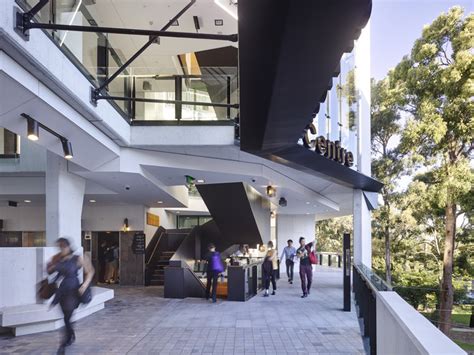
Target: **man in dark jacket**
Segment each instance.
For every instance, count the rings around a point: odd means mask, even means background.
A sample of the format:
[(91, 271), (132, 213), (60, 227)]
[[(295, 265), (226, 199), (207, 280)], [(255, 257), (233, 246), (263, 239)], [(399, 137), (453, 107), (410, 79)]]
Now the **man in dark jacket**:
[(304, 236), (299, 239), (300, 246), (297, 250), (297, 256), (300, 261), (300, 271), (301, 285), (303, 293), (302, 298), (306, 298), (310, 294), (310, 290), (313, 276), (312, 271), (312, 265), (310, 259), (310, 255), (312, 247), (315, 243), (313, 242), (306, 244)]
[(205, 257), (205, 259), (207, 262), (207, 270), (206, 272), (207, 276), (206, 295), (206, 299), (209, 300), (211, 291), (211, 283), (212, 285), (212, 302), (215, 303), (216, 301), (217, 286), (218, 278), (219, 274), (224, 271), (224, 266), (219, 252), (217, 252), (214, 244), (210, 243), (208, 246), (208, 252)]

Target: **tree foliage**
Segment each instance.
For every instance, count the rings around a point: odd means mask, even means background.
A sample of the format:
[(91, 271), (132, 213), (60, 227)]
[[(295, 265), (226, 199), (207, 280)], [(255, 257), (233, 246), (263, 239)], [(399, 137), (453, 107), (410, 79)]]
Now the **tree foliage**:
[(440, 327), (445, 333), (449, 333), (454, 293), (452, 283), (456, 236), (457, 218), (467, 212), (462, 210), (464, 202), (473, 191), (474, 176), (470, 163), (472, 155), (474, 136), (474, 80), (473, 76), (474, 62), (474, 14), (465, 16), (461, 7), (454, 7), (446, 13), (442, 14), (423, 30), (422, 35), (415, 43), (410, 55), (405, 57), (389, 75), (390, 88), (400, 110), (407, 112), (409, 116), (401, 136), (400, 151), (408, 155), (414, 165), (425, 172), (417, 177), (413, 187), (416, 191), (415, 203), (419, 205), (415, 213), (417, 220), (424, 220), (427, 224), (426, 232), (434, 234), (444, 227), (443, 238), (443, 266), (440, 296), (441, 300)]

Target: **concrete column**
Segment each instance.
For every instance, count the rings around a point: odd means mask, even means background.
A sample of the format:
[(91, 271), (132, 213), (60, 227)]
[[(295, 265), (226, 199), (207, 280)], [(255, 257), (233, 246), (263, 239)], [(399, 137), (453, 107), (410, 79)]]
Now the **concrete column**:
[(354, 259), (354, 263), (358, 264), (362, 263), (371, 268), (372, 247), (371, 240), (371, 213), (364, 198), (363, 191), (359, 189), (354, 189), (353, 206), (353, 217)]
[(85, 180), (78, 176), (68, 172), (68, 161), (62, 157), (48, 151), (47, 156), (46, 183), (46, 246), (53, 246), (58, 237), (65, 237), (69, 238), (75, 248), (81, 247), (81, 222), (83, 202), (85, 187)]
[[(361, 34), (355, 45), (356, 84), (359, 94), (359, 100), (358, 104), (359, 108), (358, 141), (358, 150), (357, 148), (358, 159), (357, 170), (367, 176), (371, 176), (371, 149), (370, 145), (371, 139), (370, 133), (371, 129), (370, 124), (370, 105), (371, 99), (370, 80), (371, 76), (370, 71), (370, 21), (362, 31)], [(355, 189), (353, 199), (354, 263), (362, 263), (371, 268), (372, 247), (371, 240), (371, 215), (363, 194), (363, 190)]]
[[(276, 232), (278, 257), (280, 257), (284, 247), (287, 246), (287, 240), (292, 238), (294, 247), (298, 248), (299, 244), (298, 241), (300, 237), (305, 237), (307, 242), (314, 240), (315, 234), (315, 215), (291, 215), (277, 214), (276, 219)], [(285, 260), (280, 260), (280, 273), (284, 275), (286, 268)]]

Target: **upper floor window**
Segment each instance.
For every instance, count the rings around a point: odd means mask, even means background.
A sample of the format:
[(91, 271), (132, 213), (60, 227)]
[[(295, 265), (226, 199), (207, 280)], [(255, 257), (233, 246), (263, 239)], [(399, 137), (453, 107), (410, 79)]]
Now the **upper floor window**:
[(19, 136), (14, 133), (4, 128), (0, 128), (0, 158), (17, 158), (20, 153)]

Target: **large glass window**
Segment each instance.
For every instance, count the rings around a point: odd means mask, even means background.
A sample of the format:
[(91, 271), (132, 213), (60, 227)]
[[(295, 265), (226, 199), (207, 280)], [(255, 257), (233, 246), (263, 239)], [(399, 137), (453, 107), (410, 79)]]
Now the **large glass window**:
[(193, 227), (202, 225), (206, 223), (211, 220), (212, 220), (212, 217), (208, 216), (189, 216), (179, 215), (177, 218), (177, 223), (178, 229), (192, 229)]
[(0, 158), (17, 158), (20, 152), (19, 143), (19, 137), (14, 133), (4, 128), (0, 128)]
[[(147, 49), (106, 87), (108, 94), (117, 98), (113, 103), (128, 121), (202, 121), (233, 120), (238, 116), (237, 109), (212, 106), (212, 104), (223, 104), (238, 103), (238, 90), (237, 67), (208, 67), (199, 63), (194, 52), (188, 53), (189, 48), (199, 52), (199, 40), (187, 41), (180, 40), (170, 43), (173, 39), (165, 38)], [(141, 47), (150, 39), (145, 36), (130, 36), (126, 35), (63, 31), (47, 31), (58, 46), (96, 87), (100, 85), (112, 75)], [(139, 25), (137, 21), (122, 20), (118, 23), (113, 21), (111, 16), (105, 13), (111, 8), (116, 12), (124, 11), (127, 5), (120, 2), (112, 6), (104, 1), (56, 0), (48, 3), (36, 17), (39, 22), (81, 26), (142, 27), (154, 24), (146, 22)], [(37, 4), (39, 0), (15, 0), (26, 11)], [(185, 1), (177, 1), (173, 6), (177, 13), (186, 5)], [(130, 100), (130, 98), (160, 100), (164, 102), (146, 102)], [(170, 18), (155, 18), (157, 23), (166, 23)], [(151, 5), (156, 9), (159, 3)], [(180, 100), (185, 103), (173, 103)], [(202, 104), (184, 104), (193, 102)], [(173, 11), (167, 8), (166, 13)], [(208, 50), (205, 44), (203, 49)]]
[[(341, 69), (339, 75), (332, 80), (332, 88), (328, 91), (324, 101), (320, 105), (319, 112), (313, 120), (313, 123), (317, 130), (316, 134), (313, 138), (318, 136), (322, 136), (332, 141), (339, 141), (342, 147), (353, 153), (354, 162), (352, 168), (357, 170), (358, 162), (358, 155), (357, 132), (359, 121), (359, 91), (356, 84), (357, 71), (355, 65), (355, 61), (354, 52), (344, 54), (341, 59), (340, 66)], [(302, 140), (299, 140), (298, 144), (303, 144)]]

